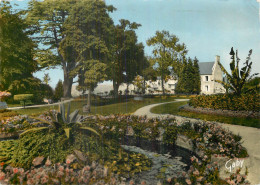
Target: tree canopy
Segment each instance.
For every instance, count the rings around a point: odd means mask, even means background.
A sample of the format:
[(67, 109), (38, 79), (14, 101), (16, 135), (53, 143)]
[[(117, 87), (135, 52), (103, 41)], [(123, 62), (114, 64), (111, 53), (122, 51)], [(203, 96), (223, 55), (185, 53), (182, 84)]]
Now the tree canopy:
[(89, 0), (83, 0), (79, 1), (75, 0), (58, 1), (49, 0), (41, 1), (32, 0), (30, 3), (27, 21), (31, 23), (31, 33), (34, 34), (34, 38), (47, 48), (39, 50), (38, 59), (43, 67), (57, 66), (58, 65), (62, 66), (64, 77), (63, 88), (65, 97), (71, 97), (71, 89), (73, 82), (73, 78), (78, 74), (74, 72), (77, 66), (88, 60), (100, 60), (99, 56), (103, 59), (107, 52), (107, 43), (109, 43), (110, 35), (110, 28), (113, 24), (112, 20), (109, 16), (108, 12), (111, 12), (116, 9), (112, 6), (107, 6), (104, 1), (96, 0), (95, 1)]
[(147, 40), (147, 45), (149, 46), (153, 46), (153, 53), (154, 59), (158, 65), (157, 70), (161, 77), (161, 82), (163, 94), (165, 94), (164, 86), (164, 82), (169, 74), (170, 74), (170, 66), (172, 67), (172, 71), (178, 76), (180, 75), (180, 70), (182, 66), (182, 62), (183, 58), (187, 53), (186, 47), (184, 43), (180, 44), (177, 36), (171, 34), (167, 31), (163, 30), (164, 31), (157, 31), (155, 35)]
[(40, 84), (40, 80), (33, 77), (33, 73), (38, 70), (37, 63), (34, 59), (34, 49), (35, 45), (29, 37), (26, 31), (28, 26), (21, 17), (21, 13), (13, 12), (10, 3), (6, 1), (2, 1), (0, 4), (0, 90), (6, 90), (10, 91), (13, 95), (20, 93), (32, 93), (36, 87)]
[(113, 44), (110, 50), (110, 61), (107, 68), (108, 80), (113, 80), (114, 95), (117, 96), (118, 94), (118, 89), (120, 85), (124, 82), (129, 83), (133, 81), (136, 76), (141, 73), (141, 67), (145, 61), (144, 56), (144, 47), (142, 43), (137, 43), (137, 37), (135, 31), (141, 25), (134, 22), (132, 23), (127, 20), (121, 19), (119, 25), (116, 25), (113, 31), (114, 35), (113, 37)]

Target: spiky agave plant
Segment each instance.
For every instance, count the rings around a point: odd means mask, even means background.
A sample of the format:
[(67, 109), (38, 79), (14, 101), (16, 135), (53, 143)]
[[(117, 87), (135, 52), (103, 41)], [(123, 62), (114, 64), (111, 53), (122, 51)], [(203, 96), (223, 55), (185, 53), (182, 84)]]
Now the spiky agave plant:
[(48, 127), (38, 127), (26, 130), (26, 131), (21, 134), (20, 133), (20, 137), (26, 134), (34, 131), (38, 131), (50, 129), (57, 132), (64, 130), (65, 134), (66, 134), (67, 138), (70, 138), (72, 129), (75, 128), (79, 130), (86, 130), (90, 131), (95, 134), (99, 136), (101, 135), (97, 132), (97, 131), (90, 127), (84, 127), (81, 122), (84, 120), (84, 116), (80, 115), (79, 114), (79, 110), (75, 110), (74, 112), (70, 113), (70, 103), (69, 103), (67, 111), (67, 115), (66, 113), (64, 104), (60, 104), (59, 106), (59, 110), (57, 114), (51, 111), (50, 112), (51, 121), (48, 121), (44, 119), (38, 118), (33, 118), (40, 121), (33, 124), (36, 125), (44, 123), (50, 126)]

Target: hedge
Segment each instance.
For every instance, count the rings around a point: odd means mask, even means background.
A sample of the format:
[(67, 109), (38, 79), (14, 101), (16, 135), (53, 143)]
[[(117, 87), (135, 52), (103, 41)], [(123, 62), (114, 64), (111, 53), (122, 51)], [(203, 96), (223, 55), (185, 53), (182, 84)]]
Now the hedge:
[(220, 95), (202, 95), (195, 97), (190, 100), (189, 105), (195, 107), (195, 108), (199, 107), (204, 108), (219, 109), (223, 110), (246, 111), (260, 111), (260, 95), (258, 94), (249, 94), (238, 96), (237, 96), (230, 94), (222, 94)]
[(14, 100), (17, 101), (22, 101), (31, 100), (33, 98), (33, 94), (17, 94), (19, 95), (14, 95)]

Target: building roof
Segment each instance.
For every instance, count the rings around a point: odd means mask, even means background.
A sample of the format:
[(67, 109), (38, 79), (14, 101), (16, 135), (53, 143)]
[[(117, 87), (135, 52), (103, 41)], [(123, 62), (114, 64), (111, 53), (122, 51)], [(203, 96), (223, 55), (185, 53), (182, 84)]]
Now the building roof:
[(210, 75), (212, 74), (212, 70), (215, 62), (199, 62), (198, 65), (199, 65), (200, 75)]

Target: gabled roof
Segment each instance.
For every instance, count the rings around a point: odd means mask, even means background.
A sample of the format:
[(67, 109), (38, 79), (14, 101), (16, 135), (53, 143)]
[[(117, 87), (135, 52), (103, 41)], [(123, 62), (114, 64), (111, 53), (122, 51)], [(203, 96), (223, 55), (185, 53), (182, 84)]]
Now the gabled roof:
[(210, 75), (212, 74), (212, 70), (215, 62), (199, 62), (198, 65), (199, 65), (200, 75)]

